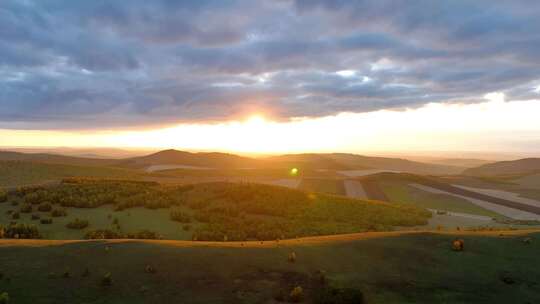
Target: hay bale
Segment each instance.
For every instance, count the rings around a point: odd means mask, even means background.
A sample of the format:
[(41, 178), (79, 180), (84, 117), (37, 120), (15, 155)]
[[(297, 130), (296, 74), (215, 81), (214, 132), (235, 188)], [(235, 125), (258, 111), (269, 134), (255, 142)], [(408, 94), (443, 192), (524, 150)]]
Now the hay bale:
[(464, 240), (462, 239), (455, 239), (452, 243), (452, 250), (457, 251), (463, 251), (464, 249)]
[(298, 286), (297, 286), (293, 288), (289, 295), (289, 298), (291, 302), (296, 303), (301, 302), (303, 299), (304, 295), (302, 287)]
[(289, 252), (288, 261), (291, 263), (295, 263), (297, 258), (296, 254), (295, 252), (291, 252), (290, 254)]
[(153, 266), (149, 265), (146, 265), (145, 270), (146, 273), (153, 274), (157, 271), (156, 270)]

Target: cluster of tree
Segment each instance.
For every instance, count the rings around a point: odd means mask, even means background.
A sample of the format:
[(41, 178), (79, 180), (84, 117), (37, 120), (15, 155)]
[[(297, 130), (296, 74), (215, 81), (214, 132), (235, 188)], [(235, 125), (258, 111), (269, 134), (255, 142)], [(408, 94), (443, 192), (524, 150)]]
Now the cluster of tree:
[[(30, 207), (36, 203), (40, 211), (52, 208), (52, 216), (64, 215), (63, 211), (54, 205), (89, 208), (111, 203), (116, 211), (132, 207), (161, 208), (171, 208), (170, 219), (182, 223), (198, 222), (194, 226), (193, 239), (218, 241), (229, 240), (272, 240), (302, 236), (388, 230), (395, 226), (411, 226), (425, 224), (432, 213), (409, 204), (403, 204), (355, 200), (344, 197), (320, 194), (310, 195), (304, 192), (286, 188), (260, 184), (240, 183), (214, 183), (186, 186), (167, 186), (154, 183), (125, 181), (70, 179), (59, 185), (43, 188), (29, 188), (19, 189), (18, 194)], [(121, 233), (119, 223), (115, 222), (116, 230), (98, 230), (88, 232), (86, 238), (158, 238), (157, 234), (140, 234), (128, 235)]]
[(0, 203), (6, 202), (8, 199), (8, 195), (7, 191), (6, 191), (2, 189), (0, 189)]
[(268, 185), (245, 183), (240, 184), (234, 183), (223, 183), (218, 185), (215, 190), (214, 201), (224, 201), (226, 205), (234, 207), (247, 213), (254, 214), (277, 216), (286, 216), (293, 212), (295, 212), (309, 204), (310, 199), (306, 193), (296, 190)]
[(39, 231), (36, 226), (32, 225), (23, 224), (19, 223), (14, 225), (9, 225), (5, 227), (0, 226), (0, 238), (28, 239), (37, 239), (41, 238)]
[(115, 210), (122, 210), (134, 207), (144, 207), (153, 209), (160, 208), (166, 208), (179, 203), (181, 193), (189, 190), (194, 186), (185, 186), (167, 187), (151, 182), (109, 180), (77, 179), (65, 179), (60, 185), (48, 187), (25, 187), (17, 190), (17, 195), (22, 198), (25, 203), (32, 204), (58, 204), (64, 207), (93, 208), (105, 205), (115, 205)]
[(170, 211), (170, 219), (177, 222), (184, 223), (190, 223), (191, 221), (191, 217), (186, 213), (179, 210), (174, 210), (174, 209)]
[(163, 238), (157, 233), (152, 231), (147, 230), (143, 230), (135, 233), (122, 233), (106, 229), (102, 229), (98, 230), (93, 230), (86, 233), (84, 237), (86, 239), (159, 239)]
[(66, 223), (66, 227), (70, 229), (83, 229), (88, 227), (89, 226), (89, 222), (86, 220), (82, 220), (77, 218), (67, 224)]
[(49, 203), (43, 203), (38, 206), (38, 211), (43, 212), (48, 212), (52, 211), (52, 205)]
[[(383, 231), (392, 230), (394, 226), (412, 226), (426, 224), (431, 212), (406, 204), (360, 201), (339, 196), (319, 195), (313, 198), (307, 198), (288, 205), (282, 205), (283, 210), (279, 213), (270, 206), (263, 208), (243, 208), (242, 203), (230, 202), (231, 197), (239, 198), (242, 190), (237, 190), (235, 185), (231, 185), (232, 190), (228, 190), (220, 193), (233, 193), (232, 197), (224, 196), (202, 209), (196, 210), (193, 218), (206, 225), (200, 225), (193, 235), (193, 240), (208, 241), (217, 241), (272, 240), (295, 237), (368, 231)], [(275, 204), (280, 205), (279, 195), (284, 194), (277, 190), (273, 197), (274, 203), (268, 202), (269, 206)], [(250, 200), (255, 206), (264, 201), (264, 197), (259, 201), (257, 195), (251, 195)], [(246, 187), (245, 191), (256, 188), (255, 193), (264, 193), (265, 189), (260, 192), (258, 186)]]
[(51, 216), (54, 217), (63, 217), (67, 216), (67, 211), (64, 209), (60, 208), (56, 208), (51, 211)]
[(52, 218), (43, 218), (45, 219), (40, 219), (40, 223), (43, 224), (52, 224), (53, 221)]
[(20, 208), (19, 212), (22, 213), (31, 213), (33, 210), (32, 205), (28, 204), (23, 204)]

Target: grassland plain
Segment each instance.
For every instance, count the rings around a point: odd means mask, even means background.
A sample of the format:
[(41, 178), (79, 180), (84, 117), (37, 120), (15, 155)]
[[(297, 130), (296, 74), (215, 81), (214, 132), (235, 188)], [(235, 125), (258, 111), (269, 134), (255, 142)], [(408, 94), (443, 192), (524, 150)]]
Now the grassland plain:
[(137, 179), (143, 175), (135, 171), (110, 167), (88, 166), (40, 163), (25, 161), (0, 161), (0, 187), (14, 187), (24, 185), (29, 185), (42, 183), (52, 181), (58, 181), (67, 177), (83, 177)]
[[(156, 231), (166, 239), (179, 240), (190, 240), (192, 237), (192, 231), (185, 231), (182, 224), (170, 220), (170, 209), (149, 209), (141, 207), (137, 207), (115, 212), (113, 205), (107, 205), (94, 208), (79, 208), (69, 207), (65, 208), (68, 216), (52, 218), (52, 224), (40, 224), (40, 220), (32, 220), (32, 214), (28, 213), (20, 213), (20, 218), (16, 222), (37, 226), (41, 234), (44, 239), (69, 240), (83, 239), (86, 233), (93, 230), (116, 229), (113, 223), (116, 219), (120, 226), (120, 232), (127, 233), (135, 233), (142, 230)], [(13, 221), (7, 210), (18, 210), (9, 204), (0, 204), (0, 223), (5, 225)], [(83, 229), (67, 229), (66, 224), (76, 219), (88, 220), (89, 226)], [(38, 214), (43, 218), (50, 218), (49, 213), (37, 212), (33, 214)], [(191, 228), (196, 229), (199, 225), (196, 223), (190, 223)]]
[[(540, 299), (540, 268), (530, 266), (539, 264), (540, 234), (535, 233), (525, 236), (523, 231), (504, 232), (477, 232), (439, 233), (409, 232), (369, 233), (282, 241), (210, 243), (163, 241), (75, 241), (71, 242), (18, 240), (0, 241), (2, 282), (0, 292), (7, 292), (14, 303), (239, 303), (271, 303), (297, 286), (304, 288), (304, 303), (319, 303), (319, 292), (334, 288), (350, 288), (362, 291), (366, 303), (538, 303)], [(459, 253), (451, 250), (451, 240), (462, 237), (465, 241), (465, 250)], [(105, 273), (111, 273), (112, 282), (110, 286), (102, 286), (101, 281)], [(294, 263), (288, 262), (287, 256), (294, 251), (297, 257)], [(529, 243), (522, 242), (525, 237), (531, 238)], [(155, 272), (147, 272), (149, 264)]]

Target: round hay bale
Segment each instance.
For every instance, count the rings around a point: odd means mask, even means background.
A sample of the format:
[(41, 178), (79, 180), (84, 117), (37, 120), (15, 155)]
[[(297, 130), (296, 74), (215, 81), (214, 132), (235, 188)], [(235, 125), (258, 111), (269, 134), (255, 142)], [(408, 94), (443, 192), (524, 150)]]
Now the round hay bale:
[(457, 251), (463, 251), (464, 249), (464, 240), (462, 239), (455, 239), (452, 243), (452, 250)]
[(295, 263), (297, 258), (296, 254), (295, 252), (291, 252), (288, 257), (288, 261), (291, 263)]

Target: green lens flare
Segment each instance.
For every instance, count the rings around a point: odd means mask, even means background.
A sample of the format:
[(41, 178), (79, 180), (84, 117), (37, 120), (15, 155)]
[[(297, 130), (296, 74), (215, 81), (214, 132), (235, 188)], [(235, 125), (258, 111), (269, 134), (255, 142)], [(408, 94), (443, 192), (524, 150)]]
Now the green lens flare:
[(290, 174), (293, 175), (297, 175), (298, 173), (298, 169), (297, 168), (293, 168), (290, 170)]

